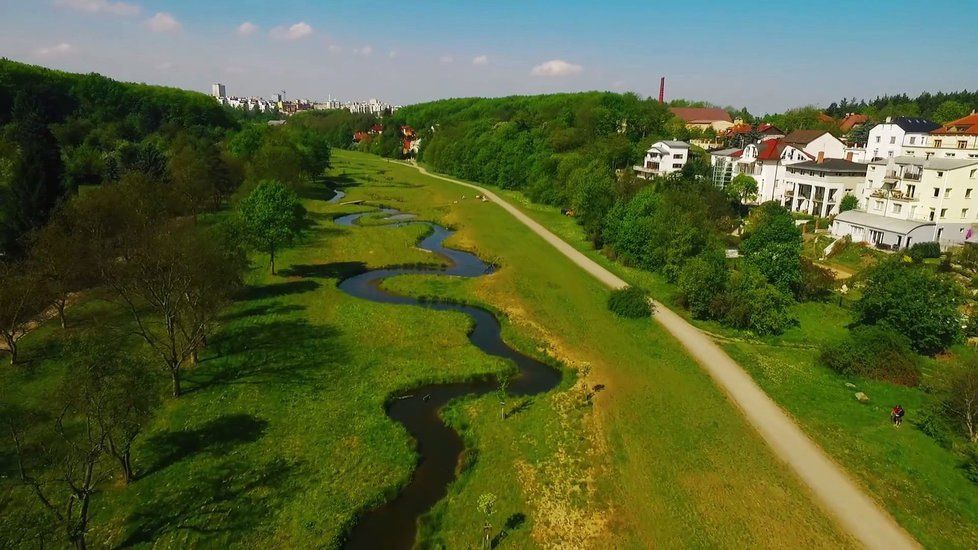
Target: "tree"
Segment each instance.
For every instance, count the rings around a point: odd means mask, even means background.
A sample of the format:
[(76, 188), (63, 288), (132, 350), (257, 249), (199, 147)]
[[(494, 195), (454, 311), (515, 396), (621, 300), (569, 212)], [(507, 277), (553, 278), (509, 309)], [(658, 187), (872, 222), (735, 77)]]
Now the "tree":
[(116, 262), (107, 272), (107, 281), (133, 317), (136, 334), (142, 338), (159, 358), (171, 377), (173, 397), (181, 395), (181, 370), (186, 361), (195, 361), (199, 350), (203, 348), (216, 317), (239, 285), (243, 266), (243, 258), (231, 243), (223, 242), (216, 233), (190, 225), (172, 222), (145, 236), (143, 241), (132, 248), (124, 261)]
[(686, 262), (679, 275), (678, 284), (684, 303), (695, 319), (708, 319), (711, 315), (711, 309), (716, 298), (725, 291), (729, 276), (725, 263), (725, 256), (723, 250), (716, 248), (704, 252)]
[(965, 117), (971, 112), (970, 108), (961, 102), (953, 100), (947, 100), (938, 105), (933, 114), (933, 119), (937, 122), (943, 124)]
[(848, 193), (844, 195), (839, 204), (839, 213), (857, 209), (859, 205), (858, 197)]
[(853, 328), (843, 340), (823, 345), (818, 358), (819, 363), (845, 376), (861, 376), (909, 386), (915, 386), (919, 383), (920, 371), (918, 357), (913, 351), (907, 338), (888, 327), (880, 326), (858, 326)]
[(601, 230), (605, 217), (614, 204), (613, 180), (608, 170), (595, 161), (585, 167), (574, 172), (569, 182), (569, 186), (574, 190), (572, 198), (572, 206), (589, 239), (596, 245), (601, 245)]
[(761, 335), (772, 335), (779, 334), (796, 322), (789, 311), (792, 301), (789, 295), (767, 282), (763, 274), (754, 267), (748, 264), (743, 268), (732, 273), (726, 291), (715, 299), (712, 308), (712, 316), (730, 327), (750, 330)]
[(478, 503), (478, 507), (484, 516), (483, 538), (481, 546), (484, 550), (488, 550), (491, 545), (491, 535), (492, 525), (490, 521), (495, 509), (497, 498), (495, 494), (491, 493), (483, 493), (479, 498)]
[(953, 282), (945, 276), (933, 273), (925, 267), (905, 263), (895, 259), (879, 263), (867, 272), (862, 297), (854, 304), (859, 323), (887, 325), (909, 338), (915, 351), (926, 354), (935, 354), (961, 339), (962, 331), (958, 308), (960, 300), (958, 290)]
[(944, 403), (943, 410), (948, 417), (959, 426), (961, 430), (971, 443), (978, 443), (978, 365), (975, 359), (971, 358), (953, 377), (950, 384), (947, 398)]
[(135, 477), (131, 453), (132, 445), (152, 416), (159, 403), (159, 386), (147, 365), (139, 358), (126, 350), (125, 341), (106, 329), (87, 332), (69, 339), (65, 348), (69, 373), (63, 392), (69, 394), (69, 400), (77, 400), (81, 403), (80, 410), (93, 417), (105, 434), (106, 450), (119, 464), (125, 483), (131, 482)]
[(269, 254), (271, 274), (275, 274), (275, 256), (277, 250), (293, 242), (300, 232), (305, 218), (305, 212), (296, 193), (278, 181), (267, 180), (259, 183), (249, 196), (242, 201), (239, 211), (247, 234), (253, 245)]
[(48, 294), (54, 302), (62, 329), (67, 327), (66, 309), (72, 294), (85, 288), (95, 282), (95, 275), (89, 251), (89, 244), (73, 226), (73, 221), (60, 212), (44, 227), (38, 231), (34, 237), (30, 252), (30, 259)]
[(18, 351), (18, 339), (29, 324), (40, 317), (49, 303), (44, 287), (39, 276), (27, 263), (0, 263), (0, 335), (9, 354), (10, 365), (16, 364), (19, 358)]
[(757, 199), (758, 187), (757, 182), (751, 175), (741, 173), (734, 177), (727, 186), (727, 190), (731, 195), (742, 203), (747, 203), (752, 202)]
[(767, 279), (772, 284), (784, 292), (793, 293), (797, 291), (802, 278), (801, 261), (802, 236), (789, 212), (777, 203), (771, 201), (761, 205), (752, 212), (747, 222), (740, 248), (745, 257), (746, 262), (756, 267)]

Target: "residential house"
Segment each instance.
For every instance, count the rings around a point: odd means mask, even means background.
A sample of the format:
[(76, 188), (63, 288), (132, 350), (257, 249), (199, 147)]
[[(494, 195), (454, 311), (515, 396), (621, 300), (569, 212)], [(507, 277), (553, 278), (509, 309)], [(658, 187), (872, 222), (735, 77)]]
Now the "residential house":
[(752, 176), (758, 182), (758, 203), (775, 200), (780, 202), (784, 189), (781, 183), (784, 173), (784, 166), (815, 159), (801, 148), (787, 143), (783, 137), (779, 139), (767, 139), (748, 145), (744, 150), (732, 171), (732, 177), (744, 173)]
[(844, 133), (847, 133), (862, 125), (867, 123), (869, 120), (868, 116), (862, 114), (850, 113), (839, 123), (840, 130)]
[(821, 217), (826, 217), (838, 213), (840, 200), (847, 194), (858, 195), (866, 179), (867, 165), (842, 159), (823, 158), (819, 160), (809, 160), (785, 166), (784, 187), (783, 198), (785, 207), (792, 211), (805, 213)]
[(785, 136), (784, 132), (778, 128), (768, 123), (760, 123), (756, 126), (745, 123), (740, 123), (733, 126), (723, 133), (729, 145), (742, 147), (746, 145), (745, 141), (749, 140), (749, 136), (757, 136), (753, 139), (763, 139), (780, 138)]
[(885, 122), (876, 125), (870, 130), (866, 148), (866, 156), (869, 161), (873, 161), (903, 156), (905, 147), (921, 145), (926, 142), (930, 132), (941, 127), (937, 123), (923, 118), (897, 117), (887, 117)]
[(795, 130), (784, 137), (783, 140), (787, 144), (804, 151), (813, 158), (832, 158), (841, 159), (845, 158), (845, 151), (846, 147), (844, 143), (830, 133), (823, 130)]
[(970, 115), (948, 123), (931, 131), (924, 139), (923, 143), (904, 143), (905, 155), (929, 158), (962, 159), (978, 159), (978, 113), (974, 112)]
[(716, 108), (670, 107), (670, 112), (677, 117), (684, 121), (686, 128), (704, 130), (711, 128), (718, 133), (722, 133), (734, 125), (730, 115), (724, 109)]
[(832, 228), (833, 234), (840, 236), (849, 235), (854, 241), (862, 241), (886, 248), (901, 248), (911, 246), (914, 242), (935, 241), (945, 247), (978, 240), (978, 159), (952, 159), (903, 156), (875, 161), (869, 164), (861, 193), (859, 210), (838, 214)]
[(651, 145), (647, 152), (642, 165), (633, 167), (638, 176), (647, 179), (657, 176), (664, 176), (681, 170), (688, 160), (690, 144), (680, 141), (660, 141)]

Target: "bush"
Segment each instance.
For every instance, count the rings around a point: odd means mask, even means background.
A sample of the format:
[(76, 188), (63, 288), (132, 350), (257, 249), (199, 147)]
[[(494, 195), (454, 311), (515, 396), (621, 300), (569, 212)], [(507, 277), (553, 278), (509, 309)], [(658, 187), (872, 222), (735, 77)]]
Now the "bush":
[(801, 264), (801, 278), (796, 293), (796, 298), (800, 301), (813, 301), (825, 299), (831, 295), (831, 291), (835, 284), (835, 278), (832, 271), (814, 264), (811, 260), (802, 257)]
[(919, 353), (934, 354), (959, 341), (962, 335), (960, 316), (958, 309), (960, 298), (957, 285), (946, 277), (935, 274), (923, 267), (891, 260), (883, 262), (866, 272), (866, 279), (862, 297), (854, 304), (860, 323), (886, 325), (909, 338), (911, 346)]
[(772, 335), (779, 334), (798, 322), (788, 313), (793, 301), (788, 295), (767, 282), (763, 275), (757, 270), (748, 266), (742, 270), (734, 272), (731, 276), (727, 291), (717, 297), (711, 307), (711, 315), (729, 327), (751, 330), (760, 335)]
[(920, 377), (919, 358), (912, 350), (908, 339), (891, 329), (879, 326), (861, 326), (853, 329), (844, 340), (823, 346), (818, 358), (819, 363), (845, 376), (857, 376), (887, 381), (908, 386), (917, 386)]
[(964, 455), (964, 459), (960, 466), (965, 476), (974, 483), (978, 484), (978, 449), (974, 446), (969, 446), (965, 448)]
[(682, 269), (678, 279), (678, 283), (683, 303), (690, 311), (694, 318), (703, 319), (710, 317), (713, 303), (717, 296), (724, 292), (728, 277), (724, 252), (718, 248), (705, 252), (687, 262)]
[(608, 301), (608, 308), (614, 313), (619, 316), (627, 318), (637, 318), (650, 317), (653, 313), (648, 294), (643, 290), (637, 287), (630, 286), (622, 289), (613, 290), (610, 295)]
[(912, 245), (907, 254), (916, 262), (920, 262), (924, 259), (933, 258), (939, 258), (941, 255), (940, 245), (936, 242), (919, 242)]

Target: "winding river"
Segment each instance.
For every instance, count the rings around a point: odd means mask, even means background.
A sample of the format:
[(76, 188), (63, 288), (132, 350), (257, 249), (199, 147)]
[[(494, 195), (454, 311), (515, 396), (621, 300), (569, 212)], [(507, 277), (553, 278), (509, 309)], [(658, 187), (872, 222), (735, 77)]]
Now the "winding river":
[[(454, 480), (459, 459), (464, 447), (461, 436), (442, 421), (438, 411), (455, 398), (479, 395), (499, 390), (496, 380), (479, 380), (469, 382), (436, 384), (419, 387), (391, 399), (386, 410), (389, 417), (402, 424), (415, 440), (420, 459), (410, 481), (393, 500), (364, 513), (351, 531), (345, 544), (346, 549), (371, 549), (411, 548), (415, 542), (419, 518), (447, 495), (449, 485)], [(417, 268), (376, 269), (350, 277), (339, 283), (339, 288), (351, 296), (380, 303), (408, 305), (442, 311), (457, 311), (470, 316), (475, 324), (468, 336), (473, 345), (490, 355), (512, 361), (519, 371), (509, 380), (508, 394), (512, 396), (529, 396), (548, 391), (558, 385), (562, 377), (559, 371), (513, 349), (502, 340), (499, 321), (489, 311), (473, 306), (434, 301), (428, 302), (387, 292), (380, 287), (384, 279), (400, 275), (438, 273), (449, 276), (478, 277), (491, 272), (493, 268), (472, 254), (442, 246), (452, 231), (433, 223), (412, 220), (413, 215), (383, 208), (389, 227), (415, 223), (428, 225), (432, 232), (417, 245), (448, 260), (451, 266), (439, 271)], [(368, 212), (343, 216), (334, 220), (338, 225), (351, 227)]]

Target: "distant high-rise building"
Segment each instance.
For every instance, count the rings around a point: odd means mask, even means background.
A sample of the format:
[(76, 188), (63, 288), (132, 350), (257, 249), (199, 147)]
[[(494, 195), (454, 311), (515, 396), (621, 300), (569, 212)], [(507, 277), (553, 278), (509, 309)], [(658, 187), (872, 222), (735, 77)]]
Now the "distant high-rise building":
[(212, 86), (212, 96), (219, 99), (222, 99), (226, 97), (226, 88), (224, 84), (214, 83)]

